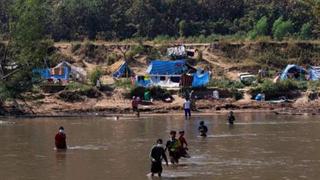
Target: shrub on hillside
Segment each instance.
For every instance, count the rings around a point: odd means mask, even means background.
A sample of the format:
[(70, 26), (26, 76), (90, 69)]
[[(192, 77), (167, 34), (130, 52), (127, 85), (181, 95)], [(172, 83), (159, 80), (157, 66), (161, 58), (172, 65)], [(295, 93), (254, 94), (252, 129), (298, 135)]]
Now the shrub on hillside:
[(233, 88), (236, 89), (240, 89), (245, 87), (246, 86), (239, 81), (225, 80), (217, 79), (213, 79), (209, 81), (208, 87), (214, 87), (224, 89), (229, 89)]
[(96, 85), (97, 80), (101, 78), (102, 74), (102, 70), (99, 68), (97, 68), (93, 70), (90, 74), (89, 78), (92, 85)]
[(284, 96), (288, 98), (290, 98), (294, 97), (297, 93), (295, 93), (296, 91), (301, 90), (306, 90), (307, 86), (306, 87), (306, 82), (301, 81), (301, 82), (296, 81), (292, 80), (286, 80), (275, 83), (269, 80), (267, 80), (260, 84), (256, 87), (252, 89), (251, 89), (250, 93), (254, 98), (257, 94), (262, 93), (264, 93), (266, 98), (266, 100), (275, 99), (280, 98), (278, 97)]
[(303, 24), (300, 30), (300, 34), (299, 35), (302, 40), (307, 40), (312, 38), (312, 26), (310, 22)]
[(151, 96), (154, 100), (163, 100), (171, 96), (170, 92), (160, 87), (152, 87), (148, 88), (140, 87), (135, 87), (131, 89), (130, 93), (130, 97), (137, 96), (135, 97), (139, 97), (143, 99), (144, 95), (145, 92), (149, 91)]

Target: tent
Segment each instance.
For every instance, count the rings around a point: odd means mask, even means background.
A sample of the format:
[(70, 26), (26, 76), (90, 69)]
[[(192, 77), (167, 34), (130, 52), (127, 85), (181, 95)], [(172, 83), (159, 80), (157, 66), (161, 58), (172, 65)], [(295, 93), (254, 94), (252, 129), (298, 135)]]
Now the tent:
[(313, 81), (318, 80), (320, 79), (320, 67), (318, 66), (311, 66), (308, 71), (309, 75), (309, 79), (311, 80), (315, 80)]
[(115, 78), (128, 77), (132, 76), (133, 73), (126, 62), (124, 61), (119, 61), (115, 63), (110, 67), (112, 74), (112, 76)]
[(205, 86), (209, 83), (210, 79), (210, 72), (206, 71), (206, 72), (197, 71), (199, 72), (193, 74), (192, 88), (193, 87), (201, 87)]
[(304, 75), (308, 74), (306, 70), (304, 68), (294, 64), (290, 64), (288, 65), (287, 65), (285, 69), (284, 69), (280, 75), (280, 80), (284, 80), (290, 78), (290, 79), (303, 80), (305, 79), (305, 76)]
[(86, 79), (87, 73), (83, 68), (75, 66), (65, 61), (63, 61), (60, 63), (55, 67), (52, 69), (67, 68), (69, 73), (69, 77), (70, 77), (75, 80), (79, 80), (84, 81)]
[(37, 69), (33, 69), (32, 73), (40, 75), (43, 79), (52, 79), (68, 81), (70, 77), (71, 77), (76, 80), (85, 80), (86, 75), (87, 75), (85, 70), (83, 68), (77, 67), (65, 61), (63, 61), (53, 68)]
[(41, 75), (40, 76), (41, 78), (46, 79), (51, 79), (62, 80), (66, 81), (69, 80), (69, 72), (70, 74), (68, 67), (62, 67), (60, 68), (55, 68), (49, 69), (51, 68), (39, 69), (34, 69), (31, 71), (35, 74)]
[(185, 60), (166, 61), (156, 60), (155, 60), (151, 62), (147, 70), (147, 74), (156, 75), (180, 75), (187, 71), (189, 69), (187, 65)]

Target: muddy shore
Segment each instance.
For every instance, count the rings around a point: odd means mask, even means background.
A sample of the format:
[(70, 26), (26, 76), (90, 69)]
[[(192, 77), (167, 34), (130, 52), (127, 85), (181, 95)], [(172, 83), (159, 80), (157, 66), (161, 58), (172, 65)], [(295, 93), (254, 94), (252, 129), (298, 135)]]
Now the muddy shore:
[[(54, 105), (60, 106), (58, 102), (54, 104), (42, 104), (40, 107), (32, 106), (34, 104), (29, 102), (33, 109), (24, 108), (23, 110), (16, 110), (12, 105), (5, 106), (2, 110), (0, 117), (28, 117), (33, 118), (42, 117), (86, 117), (90, 116), (105, 117), (132, 117), (134, 115), (130, 107), (130, 101), (126, 101), (122, 103), (108, 103), (108, 105), (102, 106), (97, 103), (92, 102), (82, 103), (75, 103), (71, 105), (65, 104), (59, 108), (55, 107)], [(231, 110), (237, 113), (274, 113), (280, 115), (303, 115), (307, 114), (316, 115), (320, 114), (320, 105), (319, 107), (308, 105), (301, 105), (297, 106), (294, 102), (276, 103), (276, 104), (265, 102), (259, 102), (253, 101), (244, 103), (240, 101), (236, 101), (234, 102), (226, 100), (213, 101), (211, 100), (199, 100), (196, 104), (196, 108), (192, 112), (193, 115), (198, 116), (204, 115), (225, 114)], [(171, 114), (169, 115), (179, 116), (183, 115), (183, 110), (180, 104), (174, 103), (155, 102), (151, 105), (140, 105), (141, 116), (151, 117), (152, 116), (161, 116), (165, 114)]]

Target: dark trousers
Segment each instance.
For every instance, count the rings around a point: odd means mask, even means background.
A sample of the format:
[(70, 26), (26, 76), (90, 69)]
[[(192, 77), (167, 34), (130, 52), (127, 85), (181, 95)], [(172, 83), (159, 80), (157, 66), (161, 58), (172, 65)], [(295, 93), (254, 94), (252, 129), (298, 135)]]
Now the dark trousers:
[(184, 109), (185, 113), (185, 117), (187, 117), (189, 115), (190, 118), (191, 114), (191, 110), (189, 109)]

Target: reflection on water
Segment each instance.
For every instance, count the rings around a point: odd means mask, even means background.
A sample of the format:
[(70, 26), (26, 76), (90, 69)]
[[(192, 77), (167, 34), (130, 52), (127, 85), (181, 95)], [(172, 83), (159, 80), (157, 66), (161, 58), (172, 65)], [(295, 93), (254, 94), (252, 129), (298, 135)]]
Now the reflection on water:
[[(149, 152), (152, 145), (157, 138), (168, 139), (170, 130), (185, 130), (189, 146), (191, 158), (182, 160), (178, 166), (164, 166), (164, 171), (162, 179), (272, 179), (319, 179), (320, 157), (319, 153), (320, 145), (320, 122), (318, 116), (278, 116), (270, 114), (245, 113), (236, 115), (237, 120), (235, 125), (231, 128), (226, 121), (226, 116), (222, 115), (193, 117), (186, 121), (183, 116), (143, 117), (139, 119), (123, 118), (77, 118), (55, 119), (13, 119), (0, 121), (0, 139), (2, 144), (0, 150), (0, 175), (6, 179), (32, 179), (36, 180), (51, 179), (85, 180), (90, 179), (130, 179), (134, 180), (149, 179), (148, 175), (150, 167)], [(54, 136), (59, 126), (64, 126), (67, 135), (68, 151), (58, 151), (54, 149)], [(198, 136), (198, 126), (200, 121), (204, 120), (209, 129), (208, 136), (204, 138)]]

